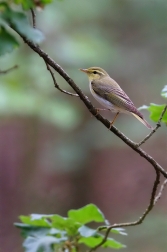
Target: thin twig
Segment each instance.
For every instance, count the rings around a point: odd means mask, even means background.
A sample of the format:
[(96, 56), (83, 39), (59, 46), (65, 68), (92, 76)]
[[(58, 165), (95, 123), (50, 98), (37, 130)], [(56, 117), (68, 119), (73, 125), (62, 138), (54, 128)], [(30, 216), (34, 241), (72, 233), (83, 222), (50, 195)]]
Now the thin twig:
[(19, 67), (17, 66), (19, 65), (16, 65), (6, 70), (0, 70), (0, 74), (6, 74), (11, 71)]
[[(43, 58), (44, 61), (46, 65), (47, 69), (50, 73), (52, 77), (54, 84), (55, 88), (56, 88), (63, 93), (68, 94), (66, 95), (74, 96), (78, 97), (78, 94), (74, 94), (65, 90), (61, 89), (58, 84), (55, 78), (53, 71), (52, 72), (51, 68), (45, 59)], [(36, 28), (36, 15), (33, 9), (31, 7), (30, 11), (31, 10), (33, 25), (34, 28)], [(39, 47), (38, 45), (35, 46)]]
[(155, 128), (144, 138), (141, 142), (137, 144), (138, 147), (142, 145), (144, 143), (156, 132), (159, 127), (161, 127), (161, 121), (167, 109), (167, 105), (165, 105), (165, 106), (157, 123)]
[(33, 9), (33, 8), (30, 9), (32, 16), (33, 28), (36, 28), (36, 15)]
[(148, 207), (146, 209), (142, 215), (137, 221), (125, 223), (114, 224), (107, 227), (108, 226), (103, 226), (98, 228), (99, 231), (106, 230), (106, 231), (105, 235), (103, 239), (98, 245), (88, 251), (91, 252), (97, 249), (103, 245), (106, 241), (109, 235), (110, 231), (114, 228), (126, 227), (135, 226), (141, 224), (146, 217), (152, 209), (154, 206), (154, 204), (159, 183), (160, 183), (160, 172), (158, 171), (156, 171), (156, 178), (153, 187), (152, 191), (151, 196)]
[(159, 192), (154, 201), (154, 206), (161, 197), (162, 195), (162, 193), (164, 189), (167, 184), (167, 179), (165, 180), (164, 181), (161, 186)]
[(56, 88), (63, 93), (67, 94), (67, 95), (79, 97), (79, 95), (78, 94), (74, 94), (65, 90), (61, 89), (56, 80), (54, 74), (49, 65), (44, 58), (44, 61), (46, 65), (47, 69), (50, 73), (52, 77), (54, 84), (55, 88)]
[[(110, 125), (110, 122), (99, 114), (96, 109), (89, 100), (87, 96), (85, 96), (81, 90), (76, 84), (62, 68), (61, 66), (56, 63), (53, 59), (48, 56), (45, 52), (32, 42), (30, 41), (16, 30), (15, 27), (12, 27), (22, 38), (25, 43), (34, 51), (47, 62), (49, 66), (50, 66), (56, 71), (60, 74), (79, 96), (79, 97), (91, 113), (98, 120), (109, 129)], [(155, 170), (159, 170), (163, 175), (166, 179), (167, 177), (167, 173), (158, 162), (153, 159), (153, 157), (152, 157), (140, 148), (137, 143), (134, 142), (128, 138), (114, 126), (112, 126), (110, 130), (111, 131), (135, 151), (138, 153), (153, 166)]]

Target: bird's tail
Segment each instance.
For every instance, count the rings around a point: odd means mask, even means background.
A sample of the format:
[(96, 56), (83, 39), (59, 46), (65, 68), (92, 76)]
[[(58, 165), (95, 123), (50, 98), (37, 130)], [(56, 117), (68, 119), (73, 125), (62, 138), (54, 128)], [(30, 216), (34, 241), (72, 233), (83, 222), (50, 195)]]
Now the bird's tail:
[(132, 113), (140, 122), (144, 124), (147, 128), (152, 129), (152, 127), (145, 119), (138, 116), (137, 114), (133, 113)]

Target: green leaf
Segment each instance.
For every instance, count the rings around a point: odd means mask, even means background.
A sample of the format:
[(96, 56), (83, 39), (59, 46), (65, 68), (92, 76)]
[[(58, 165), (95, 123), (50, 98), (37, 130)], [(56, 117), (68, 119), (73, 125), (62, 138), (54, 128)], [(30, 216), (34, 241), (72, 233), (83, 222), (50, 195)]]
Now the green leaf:
[[(150, 111), (150, 117), (153, 121), (158, 122), (158, 120), (159, 120), (163, 110), (166, 105), (167, 104), (160, 105), (156, 105), (158, 104), (151, 103), (150, 106), (143, 105), (143, 106), (139, 108), (140, 110), (144, 109), (148, 109), (146, 110)], [(165, 123), (167, 123), (167, 111), (166, 111), (161, 121)]]
[(68, 211), (68, 216), (74, 220), (79, 222), (83, 224), (85, 224), (93, 221), (98, 222), (104, 222), (105, 220), (103, 213), (101, 212), (97, 206), (93, 204), (90, 204), (77, 210), (72, 210)]
[(81, 236), (86, 237), (88, 237), (93, 236), (97, 234), (97, 230), (96, 229), (92, 229), (84, 225), (82, 226), (78, 229), (78, 230)]
[(39, 227), (51, 227), (51, 225), (48, 221), (48, 220), (44, 218), (40, 219), (32, 219), (31, 216), (21, 216), (19, 217), (21, 221), (25, 224), (31, 225)]
[[(160, 105), (152, 103), (151, 102), (150, 106), (143, 105), (143, 106), (139, 108), (139, 110), (146, 109), (149, 111), (150, 111), (150, 117), (153, 121), (158, 122), (161, 116), (163, 110), (166, 105), (167, 104)], [(165, 98), (167, 98), (167, 85), (165, 85), (161, 92), (161, 96)], [(165, 123), (167, 123), (167, 111), (166, 111), (161, 121)]]
[(53, 235), (61, 235), (62, 238), (64, 236), (65, 237), (67, 233), (66, 231), (63, 231), (59, 229), (53, 228), (51, 228), (48, 233), (48, 234)]
[(34, 42), (35, 43), (40, 43), (44, 38), (44, 37), (41, 31), (32, 27), (31, 26), (28, 20), (26, 15), (22, 12), (18, 12), (14, 11), (4, 2), (2, 2), (1, 4), (0, 2), (1, 19), (4, 21), (15, 30), (17, 31), (28, 39)]
[(42, 0), (38, 1), (28, 0), (14, 0), (14, 3), (17, 4), (21, 4), (24, 10), (27, 10), (36, 6), (40, 6), (43, 7), (43, 6), (52, 2), (52, 0)]
[(29, 237), (24, 241), (23, 246), (24, 247), (26, 252), (37, 252), (42, 251), (53, 252), (51, 245), (56, 244), (58, 244), (66, 240), (67, 239), (61, 238), (57, 238), (50, 236), (45, 236), (43, 237)]
[(46, 4), (48, 4), (52, 2), (52, 0), (41, 0), (41, 3)]
[[(127, 233), (126, 233), (124, 228), (113, 228), (109, 231), (116, 234), (124, 235), (127, 235)], [(104, 228), (100, 231), (106, 232), (107, 228), (107, 226), (104, 230)]]
[(22, 0), (22, 6), (24, 10), (27, 10), (34, 7), (35, 5), (33, 0)]
[[(96, 246), (101, 243), (104, 237), (100, 236), (98, 237), (86, 237), (88, 238), (83, 237), (79, 239), (79, 243), (82, 243), (91, 248), (95, 247)], [(111, 238), (108, 238), (106, 242), (101, 246), (104, 247), (108, 247), (116, 249), (119, 249), (124, 247), (126, 246), (122, 244)]]
[(74, 235), (78, 234), (78, 230), (81, 226), (81, 224), (72, 219), (63, 217), (59, 215), (54, 215), (52, 218), (52, 227), (57, 228), (61, 230), (65, 230), (68, 234), (69, 235)]
[(15, 36), (14, 38), (11, 34), (10, 35), (7, 31), (3, 26), (0, 26), (0, 56), (5, 55), (3, 54), (9, 53), (11, 52), (19, 46), (19, 44), (15, 38)]
[(41, 228), (34, 226), (30, 225), (21, 223), (15, 223), (14, 225), (18, 228), (22, 229), (21, 230), (21, 235), (25, 238), (29, 236), (40, 236), (38, 237), (44, 236), (50, 234), (51, 229), (49, 228), (45, 228), (39, 227)]
[(12, 13), (12, 17), (10, 19), (12, 24), (17, 31), (23, 35), (28, 39), (34, 42), (35, 43), (40, 43), (44, 38), (44, 37), (41, 31), (32, 27), (31, 27), (25, 14), (24, 13), (14, 12), (10, 12)]
[(35, 5), (33, 0), (14, 0), (14, 3), (17, 4), (21, 4), (24, 10), (27, 10), (34, 7)]
[(66, 235), (67, 235), (67, 232), (65, 231), (60, 230), (60, 229), (44, 227), (35, 226), (21, 223), (14, 223), (14, 224), (16, 227), (21, 229), (21, 235), (25, 238), (29, 236), (40, 237), (48, 235), (55, 236), (58, 238), (63, 238), (63, 236), (66, 240), (68, 239)]
[(106, 242), (101, 246), (104, 247), (108, 247), (116, 249), (125, 248), (126, 246), (122, 244), (119, 242), (118, 242), (115, 240), (111, 238), (108, 238)]
[[(149, 107), (148, 106), (148, 110), (152, 113), (150, 113), (150, 117), (153, 121), (158, 122), (159, 119), (165, 106), (165, 104), (163, 105), (159, 105), (151, 103)], [(167, 123), (167, 111), (166, 111), (162, 119), (162, 122)]]
[(165, 98), (167, 98), (167, 85), (165, 85), (161, 92), (161, 96)]
[(89, 247), (92, 248), (96, 246), (102, 241), (102, 237), (83, 237), (79, 239), (79, 243), (84, 244)]
[(127, 235), (127, 233), (126, 233), (124, 228), (115, 228), (111, 229), (111, 232), (116, 234)]
[(39, 220), (45, 218), (51, 218), (53, 215), (37, 214), (31, 214), (30, 216), (32, 221), (33, 220)]

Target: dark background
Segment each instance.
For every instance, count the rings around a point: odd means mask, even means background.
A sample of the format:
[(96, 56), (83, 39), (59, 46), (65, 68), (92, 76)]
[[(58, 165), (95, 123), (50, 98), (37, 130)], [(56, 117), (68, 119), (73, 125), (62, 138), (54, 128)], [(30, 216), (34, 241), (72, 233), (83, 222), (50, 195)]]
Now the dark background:
[[(12, 224), (18, 220), (18, 216), (34, 213), (57, 213), (65, 216), (69, 209), (81, 207), (88, 203), (94, 203), (102, 210), (111, 223), (132, 221), (138, 219), (148, 204), (155, 176), (154, 169), (145, 160), (132, 150), (94, 118), (90, 114), (79, 98), (68, 96), (55, 89), (50, 75), (43, 61), (18, 38), (21, 45), (20, 49), (0, 59), (0, 67), (2, 71), (18, 63), (19, 68), (8, 74), (0, 76), (0, 223), (0, 252), (16, 252), (23, 251), (19, 231)], [(77, 70), (80, 68), (86, 68), (92, 66), (99, 66), (105, 69), (120, 85), (138, 107), (151, 102), (159, 104), (166, 102), (159, 94), (167, 81), (167, 2), (163, 0), (90, 0), (64, 0), (56, 1), (37, 14), (37, 26), (45, 35), (45, 41), (40, 45), (56, 62), (62, 66), (91, 100), (95, 106), (100, 107), (90, 95), (87, 76)], [(167, 243), (167, 204), (166, 191), (163, 196), (142, 225), (127, 229), (128, 236), (115, 238), (127, 245), (126, 252), (161, 252), (166, 251)], [(167, 148), (166, 129), (164, 124), (157, 132), (142, 148), (150, 154), (166, 169), (167, 160), (166, 154)], [(120, 115), (114, 125), (135, 142), (142, 140), (148, 133), (148, 129), (133, 117), (126, 115)], [(72, 91), (68, 85), (59, 75), (54, 73), (59, 86), (69, 91)], [(102, 112), (104, 116), (111, 120), (112, 114)], [(149, 114), (144, 111), (145, 118), (153, 125), (149, 118)]]

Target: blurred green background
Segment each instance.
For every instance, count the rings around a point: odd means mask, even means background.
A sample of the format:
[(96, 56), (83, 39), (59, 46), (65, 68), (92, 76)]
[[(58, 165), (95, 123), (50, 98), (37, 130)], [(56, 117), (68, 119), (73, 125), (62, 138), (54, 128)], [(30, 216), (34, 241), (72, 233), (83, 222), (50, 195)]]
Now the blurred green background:
[[(148, 204), (155, 176), (153, 167), (127, 146), (92, 116), (79, 98), (68, 96), (55, 89), (50, 75), (42, 59), (30, 49), (16, 36), (21, 46), (18, 50), (0, 58), (0, 69), (4, 70), (16, 64), (20, 67), (6, 75), (0, 75), (0, 203), (0, 218), (1, 222), (0, 233), (0, 252), (17, 251), (23, 251), (19, 231), (13, 226), (13, 222), (18, 221), (18, 216), (33, 213), (57, 213), (65, 216), (68, 209), (81, 207), (90, 202), (96, 204), (105, 214), (111, 223), (124, 222), (136, 220), (142, 213)], [(41, 46), (57, 63), (61, 65), (90, 99), (96, 107), (100, 107), (90, 95), (87, 76), (77, 70), (81, 68), (86, 68), (92, 66), (99, 66), (105, 69), (121, 86), (133, 101), (137, 107), (152, 102), (159, 104), (166, 103), (159, 94), (166, 83), (167, 73), (167, 2), (163, 0), (80, 0), (55, 1), (37, 14), (37, 27), (45, 34), (45, 39)], [(166, 251), (167, 245), (167, 201), (166, 192), (142, 225), (127, 229), (128, 237), (118, 237), (128, 247), (123, 251), (161, 252)], [(166, 129), (164, 124), (157, 132), (143, 147), (150, 154), (165, 168), (167, 161), (166, 153), (167, 149)], [(126, 115), (122, 115), (116, 120), (115, 126), (135, 142), (142, 140), (148, 134), (149, 130), (134, 118)], [(72, 92), (67, 83), (55, 72), (55, 76), (60, 87)], [(104, 117), (110, 119), (114, 116), (107, 112), (103, 112)], [(144, 113), (146, 118), (150, 123), (148, 112)]]

